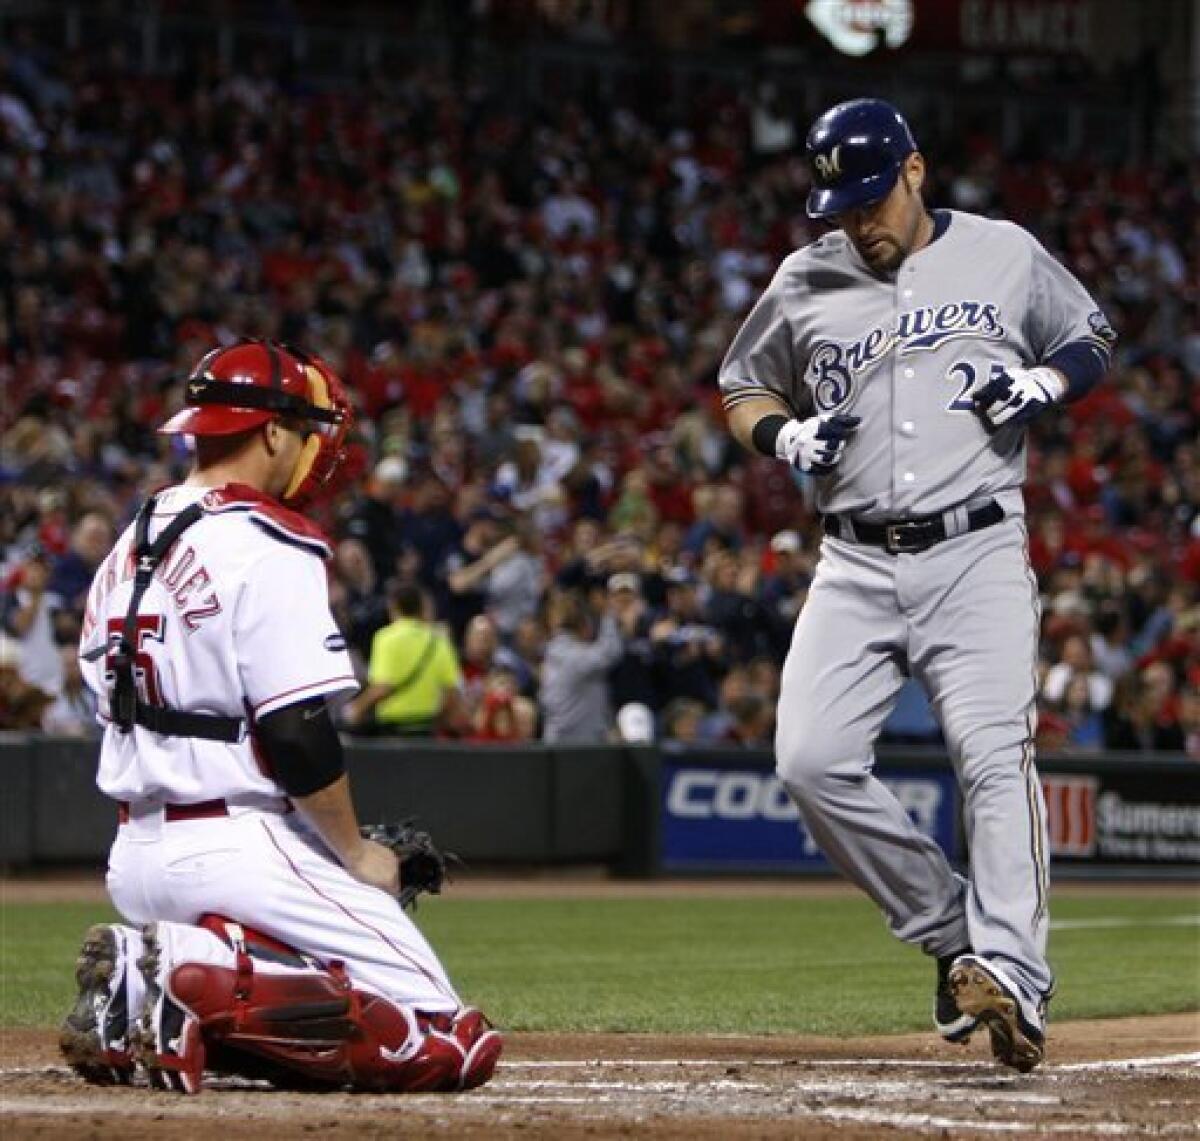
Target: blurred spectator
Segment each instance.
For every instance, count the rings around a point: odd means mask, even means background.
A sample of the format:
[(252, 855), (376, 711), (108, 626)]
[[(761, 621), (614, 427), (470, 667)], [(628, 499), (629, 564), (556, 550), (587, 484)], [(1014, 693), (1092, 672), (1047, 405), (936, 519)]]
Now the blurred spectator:
[(1173, 673), (1167, 662), (1152, 662), (1139, 672), (1127, 675), (1118, 685), (1117, 693), (1105, 722), (1105, 746), (1111, 749), (1137, 751), (1182, 751), (1185, 744), (1184, 728), (1180, 720), (1181, 709)]
[(767, 748), (773, 743), (775, 712), (773, 705), (761, 694), (751, 691), (731, 701), (728, 707), (729, 718), (724, 732), (717, 743), (753, 748)]
[(1150, 749), (1165, 751), (1182, 751), (1184, 746), (1184, 735), (1180, 719), (1180, 700), (1177, 677), (1173, 668), (1167, 661), (1159, 660), (1148, 663), (1141, 671), (1146, 721), (1150, 729), (1151, 737)]
[(752, 690), (762, 695), (774, 705), (780, 695), (781, 667), (779, 660), (773, 657), (760, 656), (746, 663), (745, 670), (747, 683)]
[(719, 632), (705, 621), (698, 597), (698, 579), (689, 571), (679, 566), (666, 573), (666, 607), (662, 614), (656, 617), (649, 632), (654, 655), (655, 691), (663, 705), (678, 697), (691, 697), (711, 709), (716, 703), (718, 682), (726, 670), (725, 648)]
[(19, 667), (20, 649), (7, 635), (0, 634), (0, 729), (14, 731), (40, 729), (46, 708), (52, 704), (54, 697), (39, 688), (25, 681), (21, 676)]
[(495, 556), (486, 578), (486, 610), (494, 621), (502, 639), (510, 639), (520, 621), (536, 612), (546, 584), (547, 573), (542, 553), (541, 535), (531, 521), (517, 518), (510, 537), (501, 541), (485, 559)]
[(1184, 750), (1191, 759), (1200, 761), (1200, 684), (1194, 683), (1188, 686), (1180, 697), (1180, 725), (1184, 735)]
[(521, 742), (535, 739), (537, 728), (537, 710), (534, 701), (519, 694), (516, 676), (510, 669), (495, 667), (489, 671), (483, 683), (478, 700), (470, 719), (469, 739), (482, 742)]
[(621, 532), (604, 540), (605, 533), (601, 525), (590, 519), (582, 519), (572, 529), (570, 541), (556, 576), (557, 586), (569, 589), (582, 589), (597, 602), (602, 601), (603, 594), (613, 575), (623, 573), (639, 573), (643, 560), (643, 545), (633, 533)]
[(701, 728), (705, 715), (705, 708), (701, 703), (689, 698), (676, 698), (666, 705), (661, 715), (663, 739), (684, 744), (702, 744)]
[(389, 613), (392, 620), (373, 639), (366, 687), (343, 708), (343, 720), (348, 727), (365, 732), (373, 730), (387, 735), (424, 736), (439, 730), (455, 732), (463, 728), (463, 708), (460, 690), (462, 678), (456, 651), (443, 629), (430, 620), (431, 613), (427, 598), (418, 587), (402, 583), (389, 589)]
[(1074, 679), (1082, 680), (1089, 708), (1094, 712), (1100, 713), (1109, 706), (1113, 692), (1112, 678), (1094, 668), (1090, 644), (1082, 635), (1071, 635), (1065, 639), (1062, 650), (1062, 659), (1049, 668), (1042, 685), (1042, 697), (1051, 704), (1062, 705), (1068, 689)]
[(1084, 673), (1075, 673), (1070, 677), (1063, 694), (1057, 705), (1064, 723), (1063, 749), (1072, 752), (1099, 752), (1105, 746), (1105, 732), (1102, 714), (1094, 705), (1094, 694), (1088, 678)]
[(487, 678), (497, 664), (497, 652), (500, 646), (499, 635), (493, 620), (488, 615), (476, 615), (467, 625), (463, 639), (460, 660), (463, 679), (463, 692), (465, 701), (472, 710), (478, 707)]
[(798, 614), (811, 581), (812, 561), (805, 554), (800, 534), (793, 530), (784, 530), (773, 535), (769, 544), (771, 559), (771, 569), (764, 574), (761, 585), (761, 599), (780, 624), (786, 626), (789, 632)]
[(759, 599), (756, 567), (742, 568), (733, 551), (719, 550), (712, 553), (705, 562), (705, 575), (708, 586), (707, 597), (703, 607), (704, 618), (720, 633), (729, 661), (746, 662), (758, 655), (773, 652), (776, 644), (774, 623), (768, 610)]
[(481, 507), (472, 512), (460, 541), (448, 550), (436, 571), (437, 580), (444, 590), (439, 611), (447, 620), (456, 644), (460, 644), (468, 624), (473, 617), (484, 612), (487, 602), (487, 579), (495, 567), (518, 552), (518, 540), (511, 535), (503, 539), (500, 518), (491, 508)]
[(614, 707), (619, 709), (627, 705), (644, 704), (653, 710), (659, 707), (655, 678), (655, 656), (650, 634), (653, 616), (643, 596), (640, 576), (631, 572), (621, 572), (611, 576), (607, 587), (609, 607), (623, 640), (623, 652), (609, 672), (610, 694)]
[(515, 429), (515, 450), (513, 458), (502, 463), (497, 471), (493, 487), (493, 494), (520, 512), (529, 512), (536, 526), (543, 531), (553, 531), (566, 523), (568, 498), (563, 482), (571, 469), (563, 465), (561, 453), (557, 454), (544, 447), (545, 430), (539, 426), (523, 425)]
[(48, 733), (66, 736), (81, 737), (98, 735), (101, 730), (96, 720), (97, 707), (94, 695), (83, 682), (77, 651), (75, 645), (64, 645), (59, 648), (63, 677), (62, 687), (42, 716), (41, 728)]
[(720, 681), (716, 703), (707, 708), (699, 729), (700, 738), (708, 744), (730, 739), (732, 732), (733, 708), (757, 692), (751, 680), (749, 666), (735, 665), (726, 672)]
[(477, 615), (468, 625), (463, 642), (461, 665), (464, 680), (463, 689), (465, 700), (472, 709), (477, 709), (488, 678), (496, 671), (502, 671), (510, 677), (518, 692), (532, 692), (536, 687), (536, 668), (541, 656), (539, 619), (534, 615), (526, 616), (517, 627), (522, 631), (520, 640), (523, 647), (534, 646), (532, 662), (525, 661), (518, 648), (516, 636), (513, 646), (502, 644), (495, 621), (487, 615)]
[(3, 627), (14, 638), (18, 657), (18, 668), (23, 681), (53, 696), (61, 692), (63, 683), (62, 662), (56, 639), (56, 615), (64, 605), (62, 597), (48, 589), (53, 574), (50, 557), (39, 545), (35, 545), (8, 577), (4, 594)]
[(697, 558), (703, 558), (713, 545), (732, 551), (740, 549), (743, 539), (743, 499), (740, 491), (729, 483), (697, 488), (696, 497), (698, 518), (688, 531), (684, 541), (684, 549)]
[[(439, 584), (435, 570), (456, 547), (464, 531), (452, 508), (455, 504), (451, 487), (432, 471), (413, 476), (408, 482), (410, 497), (409, 506), (399, 511), (396, 565), (391, 573), (395, 575), (400, 569), (411, 570), (413, 576), (435, 591)], [(465, 501), (469, 498), (466, 488), (459, 484), (459, 497)]]
[(514, 632), (510, 644), (502, 649), (504, 663), (516, 673), (523, 694), (534, 697), (539, 689), (547, 635), (543, 619), (540, 613), (521, 619)]
[(557, 591), (551, 595), (548, 605), (549, 640), (546, 649), (540, 698), (543, 718), (543, 739), (549, 742), (602, 742), (607, 740), (613, 718), (606, 674), (622, 653), (623, 641), (612, 613), (594, 614), (583, 595), (576, 591)]
[[(365, 544), (356, 538), (343, 539), (337, 546), (334, 561), (335, 580), (340, 586), (340, 601), (334, 601), (334, 611), (357, 665), (365, 667), (370, 655), (372, 642), (376, 632), (388, 623), (389, 617), (386, 601), (380, 592), (373, 562)], [(331, 589), (331, 599), (336, 597)]]
[(68, 550), (54, 560), (47, 588), (48, 593), (61, 601), (60, 619), (56, 624), (56, 632), (61, 641), (78, 640), (88, 590), (98, 568), (111, 549), (115, 538), (111, 521), (104, 514), (89, 511), (83, 515), (72, 530)]
[(1096, 609), (1094, 627), (1090, 636), (1089, 647), (1097, 668), (1114, 681), (1123, 676), (1133, 666), (1133, 656), (1128, 647), (1129, 637), (1128, 625), (1122, 607), (1114, 599), (1106, 598), (1100, 601)]
[(388, 456), (376, 465), (361, 493), (348, 504), (341, 526), (344, 534), (362, 543), (370, 556), (376, 581), (385, 582), (395, 573), (395, 565), (401, 534), (398, 527), (400, 507), (408, 473), (407, 463), (399, 456)]
[(659, 518), (658, 510), (649, 494), (649, 486), (645, 471), (639, 467), (629, 470), (622, 482), (620, 494), (608, 516), (609, 523), (617, 531), (635, 534), (645, 542), (652, 540)]

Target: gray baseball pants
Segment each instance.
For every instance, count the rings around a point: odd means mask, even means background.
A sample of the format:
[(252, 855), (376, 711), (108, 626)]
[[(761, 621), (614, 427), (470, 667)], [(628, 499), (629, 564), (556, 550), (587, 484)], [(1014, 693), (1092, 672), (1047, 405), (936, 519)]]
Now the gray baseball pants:
[[(875, 547), (826, 536), (812, 587), (797, 623), (782, 677), (776, 744), (778, 776), (793, 797), (814, 840), (838, 870), (867, 893), (882, 910), (893, 934), (935, 956), (971, 947), (976, 954), (995, 959), (1035, 1002), (1051, 993), (1053, 978), (1046, 957), (1048, 918), (1045, 811), (1033, 757), (1039, 605), (1036, 580), (1028, 561), (1024, 521), (1011, 516), (988, 529), (951, 538), (921, 553), (894, 555)], [(872, 773), (875, 741), (908, 671), (924, 686), (939, 720), (962, 791), (970, 862), (969, 880), (956, 875), (936, 842), (919, 832), (897, 800)]]

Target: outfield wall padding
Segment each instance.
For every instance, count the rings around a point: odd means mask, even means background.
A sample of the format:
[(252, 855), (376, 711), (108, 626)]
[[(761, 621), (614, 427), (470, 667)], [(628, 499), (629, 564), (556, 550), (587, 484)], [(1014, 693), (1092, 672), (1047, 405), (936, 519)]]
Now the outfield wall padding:
[[(806, 846), (792, 807), (777, 785), (768, 751), (719, 748), (661, 750), (652, 746), (505, 746), (381, 739), (348, 741), (347, 755), (358, 812), (363, 822), (415, 818), (469, 864), (530, 865), (602, 864), (623, 875), (776, 873), (827, 874), (829, 869), (811, 845)], [(1200, 763), (1157, 754), (1039, 759), (1055, 873), (1071, 875), (1143, 875), (1200, 878)], [(94, 786), (97, 742), (10, 733), (0, 735), (0, 865), (10, 868), (103, 862), (116, 829), (115, 807)], [(935, 750), (882, 749), (877, 768), (915, 818), (960, 865), (965, 859), (956, 783), (944, 757)]]

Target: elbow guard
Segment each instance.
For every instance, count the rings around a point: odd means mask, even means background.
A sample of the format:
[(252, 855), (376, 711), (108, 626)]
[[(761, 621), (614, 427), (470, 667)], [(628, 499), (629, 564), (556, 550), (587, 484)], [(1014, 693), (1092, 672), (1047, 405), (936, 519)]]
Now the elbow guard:
[(290, 705), (264, 716), (255, 726), (256, 735), (276, 778), (289, 795), (300, 798), (312, 795), (336, 781), (345, 771), (343, 750), (323, 696)]

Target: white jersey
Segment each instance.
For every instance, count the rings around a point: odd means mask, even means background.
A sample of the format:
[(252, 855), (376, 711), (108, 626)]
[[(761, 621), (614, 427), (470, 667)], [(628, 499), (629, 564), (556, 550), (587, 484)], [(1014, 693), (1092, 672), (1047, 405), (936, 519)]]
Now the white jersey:
[[(324, 562), (330, 552), (320, 533), (297, 514), (246, 487), (231, 486), (218, 490), (180, 486), (159, 493), (150, 528), (151, 540), (188, 505), (203, 499), (204, 514), (182, 534), (164, 557), (139, 606), (134, 674), (141, 701), (182, 711), (254, 720), (297, 701), (356, 690), (358, 686), (344, 640), (331, 614)], [(105, 725), (97, 782), (103, 793), (117, 800), (195, 803), (218, 798), (246, 803), (285, 795), (248, 732), (236, 743), (156, 733), (136, 724), (128, 733), (110, 722), (111, 667), (107, 657), (81, 662), (85, 683), (97, 695), (100, 721)], [(129, 526), (101, 566), (90, 589), (81, 642), (81, 656), (112, 638), (123, 628), (133, 587), (134, 527)]]
[(887, 519), (933, 514), (969, 501), (995, 496), (1010, 515), (1022, 511), (1020, 488), (1025, 476), (1024, 431), (1010, 428), (989, 437), (975, 413), (970, 395), (1003, 368), (1039, 365), (1069, 343), (1083, 344), (1108, 367), (1113, 337), (1107, 321), (1081, 284), (1020, 226), (957, 211), (939, 212), (944, 229), (931, 243), (907, 257), (896, 274), (883, 278), (867, 268), (844, 233), (834, 231), (788, 257), (736, 336), (721, 367), (719, 382), (726, 409), (750, 397), (775, 394), (798, 415), (848, 413), (863, 420), (833, 472), (817, 480), (817, 502), (821, 511)]

